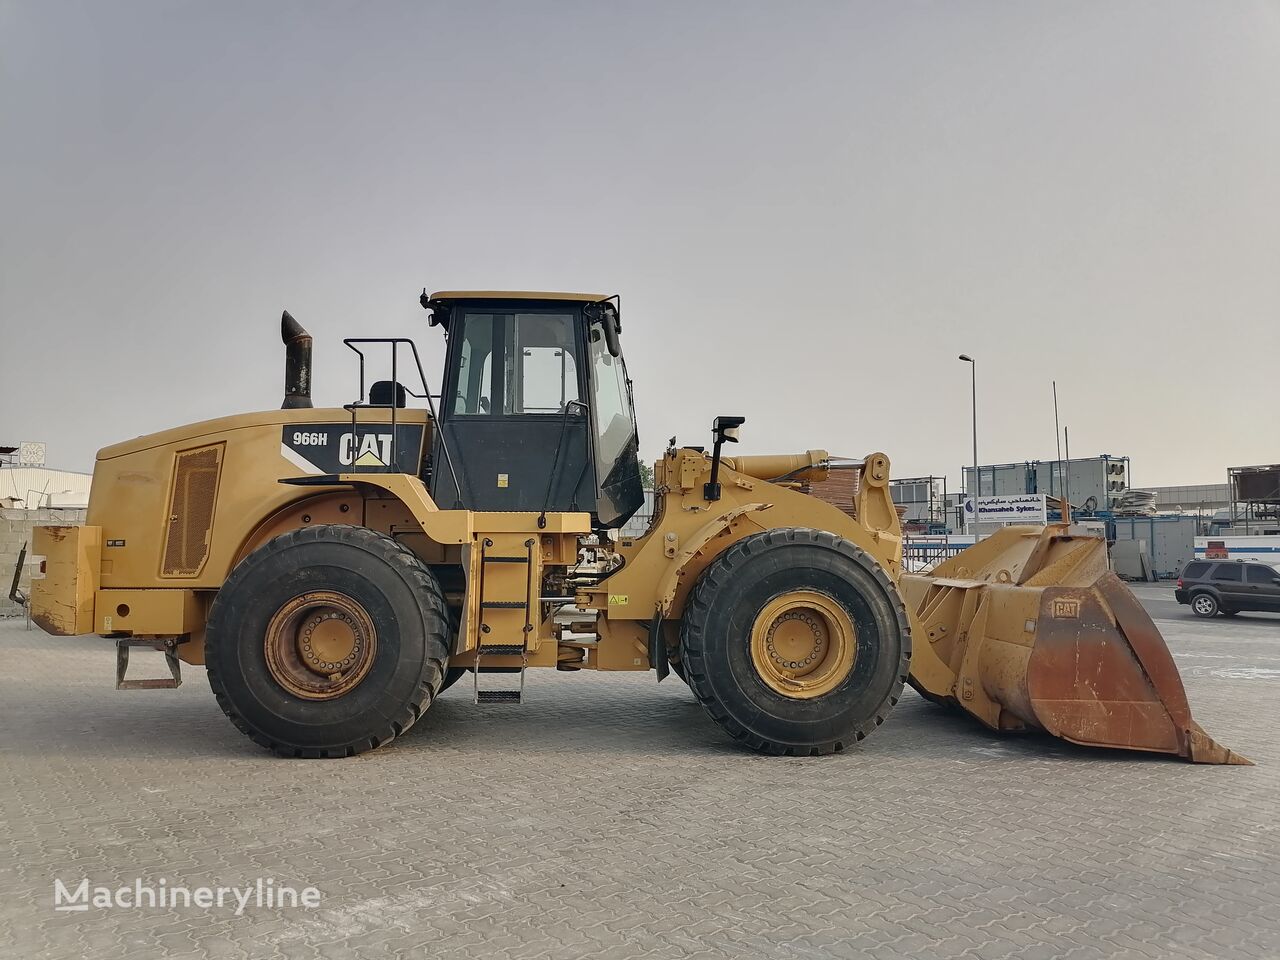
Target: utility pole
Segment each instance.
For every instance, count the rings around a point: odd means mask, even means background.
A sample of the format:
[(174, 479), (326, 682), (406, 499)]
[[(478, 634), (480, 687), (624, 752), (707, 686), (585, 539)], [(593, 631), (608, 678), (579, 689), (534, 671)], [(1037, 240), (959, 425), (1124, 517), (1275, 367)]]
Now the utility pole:
[(1059, 486), (1063, 488), (1057, 491), (1059, 497), (1065, 496), (1064, 477), (1063, 471), (1062, 456), (1061, 433), (1059, 423), (1058, 403), (1056, 389), (1056, 380), (1052, 381), (1055, 426), (1055, 437)]
[(978, 461), (976, 397), (976, 362), (972, 357), (966, 354), (960, 354), (958, 359), (971, 365), (972, 409), (973, 466), (974, 488), (972, 492), (974, 511), (974, 528), (975, 544), (979, 538), (979, 501), (980, 481)]
[(1070, 514), (1071, 506), (1069, 483), (1069, 464), (1070, 460), (1068, 428), (1064, 427), (1063, 430), (1066, 452), (1066, 473), (1064, 477), (1065, 494), (1067, 505), (1067, 515), (1062, 518), (1064, 523), (1071, 523), (1071, 518)]

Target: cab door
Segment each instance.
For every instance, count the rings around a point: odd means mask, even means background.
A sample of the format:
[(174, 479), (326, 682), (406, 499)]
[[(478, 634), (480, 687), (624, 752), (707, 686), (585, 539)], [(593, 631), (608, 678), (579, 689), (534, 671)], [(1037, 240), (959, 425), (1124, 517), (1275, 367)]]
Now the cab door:
[(459, 507), (482, 511), (593, 511), (596, 480), (590, 457), (590, 435), (585, 403), (579, 308), (570, 304), (507, 304), (499, 303), (469, 303), (457, 310), (449, 328), (450, 341), (438, 428), (433, 450), (432, 495), (441, 509)]

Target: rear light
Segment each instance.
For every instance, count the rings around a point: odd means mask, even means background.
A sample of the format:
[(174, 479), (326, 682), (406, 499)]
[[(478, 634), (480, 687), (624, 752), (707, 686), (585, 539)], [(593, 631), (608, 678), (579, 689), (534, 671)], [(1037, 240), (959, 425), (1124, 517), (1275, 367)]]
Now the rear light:
[(1184, 586), (1182, 578), (1179, 577), (1176, 582), (1176, 587), (1181, 590)]

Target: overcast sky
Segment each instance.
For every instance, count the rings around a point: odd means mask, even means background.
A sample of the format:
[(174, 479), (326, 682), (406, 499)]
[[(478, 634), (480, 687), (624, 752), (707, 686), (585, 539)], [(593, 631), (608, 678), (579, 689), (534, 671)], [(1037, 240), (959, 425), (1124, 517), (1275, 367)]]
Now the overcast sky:
[(88, 470), (98, 446), (185, 422), (280, 405), (279, 311), (286, 307), (316, 336), (316, 399), (337, 405), (355, 398), (355, 372), (341, 336), (413, 335), (434, 369), (443, 343), (416, 302), (421, 287), (587, 290), (622, 294), (624, 338), (647, 458), (671, 435), (702, 444), (715, 414), (745, 414), (742, 452), (887, 450), (897, 475), (958, 474), (971, 457), (968, 352), (977, 358), (980, 460), (987, 463), (1054, 457), (1053, 377), (1074, 455), (1130, 455), (1137, 485), (1225, 481), (1226, 466), (1280, 460), (1280, 3), (348, 3), (0, 2), (0, 443), (45, 439), (50, 466)]

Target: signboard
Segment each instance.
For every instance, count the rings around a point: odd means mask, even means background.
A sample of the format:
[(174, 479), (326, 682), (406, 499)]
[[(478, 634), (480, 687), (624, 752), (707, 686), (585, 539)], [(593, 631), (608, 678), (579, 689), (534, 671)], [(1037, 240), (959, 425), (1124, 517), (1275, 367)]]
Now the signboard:
[[(1012, 523), (1045, 524), (1047, 519), (1046, 497), (1042, 494), (1026, 494), (1024, 495), (983, 497), (978, 498), (979, 513), (977, 518), (979, 523)], [(964, 503), (966, 524), (974, 521), (973, 498), (967, 498)]]
[(43, 466), (45, 462), (46, 445), (42, 442), (25, 441), (20, 444), (19, 457), (19, 463), (24, 466)]

